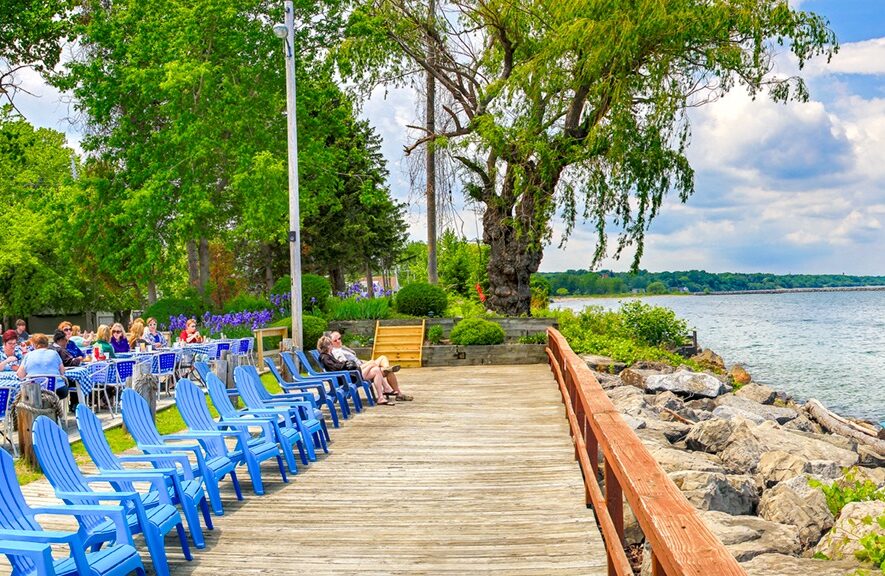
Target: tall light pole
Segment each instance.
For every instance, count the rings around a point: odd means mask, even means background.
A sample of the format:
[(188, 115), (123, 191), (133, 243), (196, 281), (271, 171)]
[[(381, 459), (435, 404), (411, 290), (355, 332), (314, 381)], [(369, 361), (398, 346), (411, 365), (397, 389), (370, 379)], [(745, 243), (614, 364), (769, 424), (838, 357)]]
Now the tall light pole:
[(284, 0), (285, 23), (273, 25), (274, 34), (284, 40), (286, 71), (288, 141), (289, 201), (289, 232), (291, 292), (292, 330), (293, 341), (297, 349), (303, 349), (302, 334), (302, 305), (301, 282), (299, 191), (297, 146), (296, 99), (296, 89), (294, 47), (294, 9), (292, 0)]

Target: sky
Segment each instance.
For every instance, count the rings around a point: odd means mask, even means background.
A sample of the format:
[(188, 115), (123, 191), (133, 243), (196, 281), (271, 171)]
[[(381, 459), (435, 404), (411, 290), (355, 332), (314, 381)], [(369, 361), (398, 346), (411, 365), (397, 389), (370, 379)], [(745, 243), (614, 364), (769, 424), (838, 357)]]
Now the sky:
[[(652, 271), (702, 269), (709, 271), (885, 275), (885, 14), (885, 0), (790, 0), (792, 5), (826, 16), (842, 47), (829, 64), (821, 60), (811, 62), (802, 73), (812, 94), (808, 103), (776, 104), (761, 96), (754, 101), (738, 88), (718, 101), (690, 111), (692, 138), (687, 154), (695, 173), (695, 194), (683, 205), (674, 194), (666, 196), (662, 211), (650, 227), (640, 267)], [(408, 164), (402, 149), (410, 140), (406, 125), (419, 123), (414, 93), (407, 89), (377, 89), (360, 109), (383, 138), (383, 151), (389, 165), (391, 191), (396, 198), (409, 202), (408, 219), (412, 239), (427, 239), (421, 190), (411, 191)], [(32, 124), (64, 131), (73, 147), (79, 145), (79, 129), (68, 122), (70, 100), (31, 74), (23, 77), (25, 87), (39, 97), (20, 94), (15, 103)], [(545, 251), (540, 271), (588, 268), (595, 246), (595, 228), (579, 222), (564, 248), (558, 247), (564, 225), (556, 218), (552, 243)], [(481, 213), (466, 205), (457, 189), (453, 195), (456, 231), (471, 239), (480, 235)], [(600, 267), (626, 271), (633, 258), (629, 251), (618, 260), (606, 259)], [(778, 71), (791, 73), (796, 65), (785, 56), (777, 59)]]

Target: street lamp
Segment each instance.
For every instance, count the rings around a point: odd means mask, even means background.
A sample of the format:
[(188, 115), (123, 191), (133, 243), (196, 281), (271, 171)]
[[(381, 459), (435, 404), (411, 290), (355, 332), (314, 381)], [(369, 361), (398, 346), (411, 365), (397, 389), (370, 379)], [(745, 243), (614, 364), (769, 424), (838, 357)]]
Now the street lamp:
[(289, 202), (289, 226), (288, 239), (290, 251), (292, 334), (296, 349), (303, 349), (302, 334), (302, 305), (301, 282), (300, 235), (299, 195), (297, 145), (295, 60), (294, 59), (294, 9), (292, 0), (284, 0), (285, 23), (273, 25), (273, 33), (284, 42), (286, 73), (288, 142)]

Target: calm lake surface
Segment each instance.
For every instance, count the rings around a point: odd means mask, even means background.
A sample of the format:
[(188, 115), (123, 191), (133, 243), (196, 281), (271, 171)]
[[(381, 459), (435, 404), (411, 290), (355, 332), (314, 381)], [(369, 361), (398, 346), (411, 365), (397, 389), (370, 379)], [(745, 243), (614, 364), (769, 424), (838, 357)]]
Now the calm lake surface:
[[(717, 296), (663, 296), (642, 298), (646, 303), (671, 308), (698, 333), (699, 344), (720, 354), (728, 365), (739, 363), (746, 367), (756, 381), (786, 392), (802, 401), (815, 397), (836, 413), (870, 419), (885, 424), (885, 291), (873, 292), (826, 292)], [(555, 302), (552, 307), (580, 310), (589, 305), (618, 309), (620, 299), (566, 299)]]

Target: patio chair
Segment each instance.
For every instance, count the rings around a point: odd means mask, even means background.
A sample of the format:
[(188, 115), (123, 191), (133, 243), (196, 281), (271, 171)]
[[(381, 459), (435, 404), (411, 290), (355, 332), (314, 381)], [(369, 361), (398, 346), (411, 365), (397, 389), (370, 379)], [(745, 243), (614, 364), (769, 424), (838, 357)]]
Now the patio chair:
[[(207, 406), (204, 393), (187, 378), (178, 382), (176, 403), (183, 418), (189, 429), (195, 432), (212, 432), (237, 438), (237, 449), (228, 452), (231, 459), (244, 461), (252, 481), (254, 492), (258, 495), (264, 495), (263, 483), (260, 466), (261, 462), (275, 457), (284, 483), (289, 483), (279, 447), (269, 426), (261, 422), (237, 420), (230, 420), (219, 423), (214, 421)], [(263, 432), (253, 439), (250, 435), (249, 428), (260, 428)], [(224, 444), (223, 438), (219, 441)]]
[(167, 395), (171, 395), (171, 391), (170, 382), (175, 385), (176, 379), (177, 362), (178, 356), (175, 352), (162, 352), (154, 356), (152, 362), (153, 374), (160, 380), (160, 389), (165, 384)]
[[(254, 358), (253, 354), (255, 338), (253, 337), (244, 337), (236, 341), (236, 353), (246, 358), (251, 363), (254, 365)], [(232, 345), (232, 351), (234, 348)]]
[[(157, 576), (169, 576), (169, 568), (163, 538), (175, 527), (184, 556), (188, 561), (192, 558), (179, 511), (170, 502), (162, 475), (149, 471), (139, 473), (139, 480), (151, 483), (160, 500), (158, 505), (146, 509), (138, 492), (129, 491), (97, 492), (89, 485), (96, 482), (109, 483), (117, 488), (121, 481), (135, 479), (134, 474), (122, 473), (83, 476), (74, 460), (67, 435), (55, 422), (44, 416), (39, 416), (35, 422), (33, 446), (40, 466), (58, 498), (70, 504), (96, 504), (101, 501), (115, 500), (121, 502), (130, 531), (134, 534), (143, 533)], [(93, 516), (83, 516), (80, 520), (81, 531), (88, 535), (84, 544), (96, 550), (99, 543), (109, 540), (111, 528), (107, 522)]]
[[(334, 385), (328, 380), (320, 380), (296, 382), (285, 381), (271, 358), (265, 358), (265, 364), (280, 386), (286, 392), (279, 394), (272, 394), (262, 385), (259, 392), (265, 401), (295, 399), (300, 395), (307, 394), (313, 399), (315, 403), (324, 404), (328, 407), (334, 427), (339, 429), (340, 425), (335, 405), (337, 397), (332, 390), (328, 395), (323, 382), (328, 382), (331, 389)], [(345, 403), (341, 413), (344, 418), (348, 418), (349, 412)], [(317, 397), (313, 397), (312, 390), (317, 391)], [(292, 392), (298, 390), (302, 392)]]
[(349, 417), (350, 413), (350, 409), (345, 399), (349, 396), (348, 381), (345, 375), (340, 375), (324, 373), (316, 376), (312, 375), (304, 376), (298, 366), (299, 362), (290, 351), (285, 351), (280, 354), (282, 362), (293, 379), (294, 385), (318, 382), (323, 382), (329, 385), (327, 393), (332, 396), (334, 400), (338, 401), (342, 414), (345, 419)]
[(345, 394), (351, 398), (354, 404), (354, 408), (357, 413), (362, 412), (362, 402), (358, 393), (359, 385), (363, 387), (367, 402), (370, 406), (375, 405), (371, 391), (371, 384), (362, 379), (362, 374), (357, 370), (350, 370), (332, 371), (326, 370), (318, 360), (318, 354), (313, 356), (316, 366), (312, 365), (307, 354), (301, 350), (296, 350), (295, 353), (301, 365), (308, 374), (313, 377), (337, 377)]
[[(205, 548), (205, 542), (200, 524), (198, 508), (202, 511), (207, 528), (212, 531), (213, 526), (206, 497), (201, 479), (195, 479), (186, 455), (181, 454), (159, 455), (114, 455), (103, 432), (101, 422), (91, 409), (81, 404), (77, 406), (76, 412), (78, 429), (83, 443), (90, 457), (101, 473), (127, 472), (123, 464), (129, 462), (147, 462), (165, 467), (154, 470), (163, 474), (166, 487), (172, 504), (180, 505), (192, 536), (196, 548)], [(157, 493), (152, 492), (141, 499), (146, 508), (161, 502)], [(181, 466), (184, 479), (180, 478), (177, 466)], [(134, 491), (131, 486), (125, 486), (123, 490)]]
[(288, 415), (281, 418), (280, 411), (275, 409), (270, 409), (265, 411), (259, 410), (238, 411), (231, 402), (224, 385), (218, 377), (211, 373), (207, 377), (209, 394), (214, 406), (218, 412), (222, 421), (250, 420), (254, 422), (265, 422), (270, 425), (274, 433), (274, 439), (282, 446), (291, 474), (297, 474), (297, 467), (291, 455), (297, 446), (303, 465), (308, 465), (309, 461), (305, 447), (308, 443), (313, 447), (313, 442), (309, 437), (305, 440)]
[[(140, 576), (145, 576), (144, 566), (132, 540), (122, 506), (68, 505), (64, 506), (32, 507), (26, 503), (15, 473), (13, 459), (5, 451), (0, 451), (0, 552), (6, 556), (12, 566), (13, 576), (51, 575), (66, 576), (82, 575), (105, 576), (123, 576), (134, 571)], [(103, 520), (107, 526), (110, 545), (105, 545), (101, 550), (88, 552), (83, 532), (45, 531), (37, 521), (36, 516), (65, 515), (83, 519), (87, 516), (96, 522)], [(69, 552), (68, 558), (53, 560), (50, 547), (52, 545), (67, 545)]]
[(91, 387), (91, 393), (93, 406), (97, 408), (100, 404), (100, 397), (102, 393), (108, 408), (110, 411), (112, 406), (108, 393), (108, 384), (114, 382), (116, 378), (116, 372), (110, 362), (95, 362), (87, 365), (88, 376)]
[(290, 404), (267, 403), (262, 400), (256, 388), (262, 386), (254, 366), (241, 366), (234, 369), (234, 379), (242, 397), (249, 411), (262, 411), (265, 415), (269, 409), (277, 410), (279, 414), (292, 420), (300, 432), (303, 438), (310, 438), (313, 442), (304, 442), (310, 461), (316, 461), (314, 446), (319, 443), (325, 453), (329, 452), (327, 442), (329, 438), (325, 423), (322, 419), (316, 418), (310, 405), (302, 402), (294, 402)]
[(12, 401), (18, 391), (19, 387), (18, 383), (8, 382), (0, 386), (0, 419), (2, 419), (2, 430), (0, 430), (0, 434), (4, 439), (10, 445), (13, 456), (18, 457), (17, 446), (12, 437), (14, 426), (9, 413), (9, 409)]
[[(148, 404), (138, 393), (131, 389), (123, 391), (123, 421), (128, 431), (135, 441), (138, 448), (148, 455), (164, 455), (183, 452), (194, 455), (197, 462), (190, 467), (193, 475), (202, 478), (214, 513), (220, 516), (224, 514), (223, 507), (220, 497), (219, 483), (229, 473), (238, 500), (243, 500), (239, 482), (235, 472), (236, 464), (224, 451), (214, 450), (215, 442), (208, 443), (214, 448), (210, 451), (200, 440), (208, 438), (214, 440), (218, 439), (218, 435), (200, 434), (180, 434), (160, 435), (152, 418)], [(178, 444), (179, 441), (196, 441), (200, 443)]]

